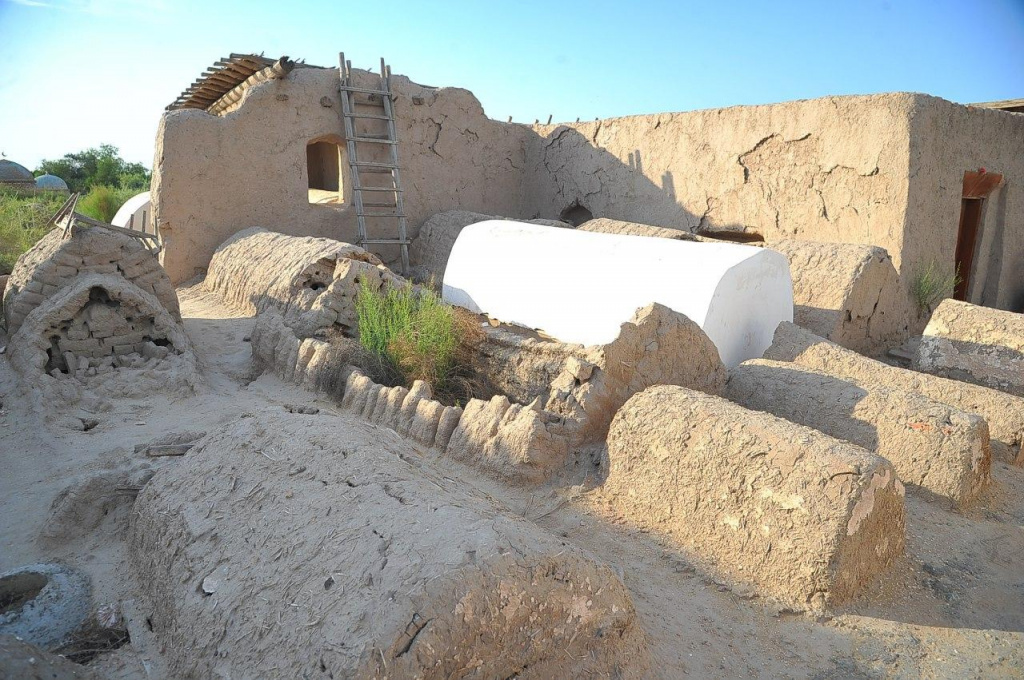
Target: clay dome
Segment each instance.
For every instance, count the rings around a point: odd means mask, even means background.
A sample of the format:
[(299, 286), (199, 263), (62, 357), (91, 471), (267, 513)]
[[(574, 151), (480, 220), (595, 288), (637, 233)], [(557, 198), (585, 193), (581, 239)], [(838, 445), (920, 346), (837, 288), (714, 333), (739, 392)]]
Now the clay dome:
[(4, 159), (0, 159), (0, 183), (5, 184), (24, 184), (29, 183), (34, 185), (35, 179), (30, 171), (20, 164)]
[(57, 176), (49, 174), (45, 174), (36, 178), (35, 179), (36, 188), (44, 190), (69, 192), (69, 188), (66, 182)]

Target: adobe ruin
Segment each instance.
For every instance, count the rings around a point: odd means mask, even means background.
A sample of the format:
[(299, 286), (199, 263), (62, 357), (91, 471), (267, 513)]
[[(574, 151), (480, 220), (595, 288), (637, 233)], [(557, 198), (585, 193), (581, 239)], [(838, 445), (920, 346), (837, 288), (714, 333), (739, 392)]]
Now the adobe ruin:
[[(103, 549), (118, 571), (98, 578), (89, 625), (124, 626), (131, 639), (99, 655), (98, 667), (129, 675), (400, 677), (657, 677), (659, 673), (724, 674), (726, 655), (782, 660), (768, 672), (848, 673), (845, 646), (881, 645), (879, 675), (896, 675), (925, 656), (903, 652), (932, 645), (948, 660), (984, 638), (996, 671), (1021, 665), (1018, 559), (1024, 540), (1014, 529), (1024, 508), (1024, 403), (1015, 374), (1024, 345), (1019, 315), (960, 301), (922, 310), (911, 293), (922, 266), (954, 267), (959, 237), (974, 239), (970, 277), (955, 294), (991, 306), (1019, 308), (1024, 284), (1011, 270), (1024, 258), (1023, 204), (1014, 191), (1024, 119), (901, 93), (557, 125), (490, 121), (470, 92), (393, 79), (411, 269), (399, 271), (400, 249), (374, 240), (395, 235), (374, 222), (360, 238), (335, 69), (234, 54), (180, 96), (160, 122), (152, 192), (157, 239), (71, 218), (20, 259), (3, 295), (7, 348), (0, 365), (0, 401), (26, 422), (41, 412), (60, 456), (35, 443), (31, 426), (13, 427), (47, 474), (15, 461), (11, 478), (61, 480), (40, 525), (26, 513), (25, 548), (77, 560)], [(741, 278), (664, 276), (672, 295), (649, 288), (599, 342), (576, 344), (488, 301), (457, 312), (468, 331), (467, 394), (454, 399), (427, 382), (380, 379), (360, 342), (359, 295), (401, 288), (421, 296), (456, 285), (471, 298), (490, 273), (515, 296), (516, 276), (534, 276), (526, 303), (569, 316), (588, 292), (595, 307), (658, 260), (644, 253), (701, 249), (772, 263), (784, 309), (757, 329), (755, 357), (735, 355), (685, 298), (698, 292), (742, 299), (721, 325), (742, 337), (762, 292)], [(595, 272), (521, 273), (530, 248), (551, 236), (566, 252), (582, 241), (603, 241), (613, 254)], [(528, 241), (510, 267), (498, 245), (474, 252), (475, 280), (459, 279), (458, 251), (485, 225), (509, 221)], [(888, 352), (925, 330), (908, 369)], [(956, 229), (961, 202), (977, 200), (974, 232)], [(354, 134), (381, 142), (380, 121), (369, 117)], [(379, 76), (356, 70), (354, 86), (372, 90)], [(80, 449), (76, 475), (60, 469)]]

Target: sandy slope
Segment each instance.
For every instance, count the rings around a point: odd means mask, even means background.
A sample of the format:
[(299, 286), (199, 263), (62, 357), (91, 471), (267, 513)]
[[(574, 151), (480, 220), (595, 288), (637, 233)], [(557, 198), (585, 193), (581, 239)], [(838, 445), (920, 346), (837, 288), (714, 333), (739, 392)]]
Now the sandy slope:
[[(768, 609), (759, 600), (729, 591), (695, 569), (692, 557), (658, 545), (654, 537), (625, 528), (610, 509), (598, 506), (589, 495), (551, 488), (528, 491), (507, 488), (453, 464), (451, 472), (542, 526), (589, 550), (622, 572), (650, 639), (653, 675), (660, 677), (1022, 677), (1024, 663), (1024, 470), (997, 463), (993, 468), (994, 486), (969, 513), (955, 513), (939, 502), (908, 497), (908, 554), (882, 584), (832, 618), (818, 621)], [(215, 296), (192, 287), (178, 290), (186, 326), (199, 355), (205, 380), (195, 396), (174, 399), (158, 394), (143, 399), (115, 401), (107, 413), (66, 415), (99, 419), (99, 425), (87, 432), (67, 426), (74, 421), (44, 423), (41, 414), (26, 410), (5, 358), (0, 365), (0, 571), (43, 560), (58, 560), (82, 569), (93, 578), (95, 602), (122, 602), (133, 643), (92, 663), (111, 677), (165, 677), (158, 647), (148, 632), (124, 562), (124, 532), (134, 496), (129, 488), (146, 467), (188, 464), (188, 458), (145, 459), (134, 453), (134, 446), (174, 432), (206, 432), (245, 413), (281, 412), (286, 404), (314, 404), (325, 418), (343, 418), (352, 429), (372, 442), (378, 431), (313, 395), (268, 376), (250, 383), (249, 335), (253, 321), (230, 310)], [(82, 498), (50, 516), (51, 503), (68, 486)], [(86, 488), (82, 483), (99, 475), (114, 482)]]

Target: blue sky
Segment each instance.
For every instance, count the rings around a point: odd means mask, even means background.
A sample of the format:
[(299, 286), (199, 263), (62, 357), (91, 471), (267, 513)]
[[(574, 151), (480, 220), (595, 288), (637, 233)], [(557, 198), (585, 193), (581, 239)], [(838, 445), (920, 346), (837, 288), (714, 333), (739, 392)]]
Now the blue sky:
[(119, 146), (125, 158), (150, 166), (156, 127), (163, 108), (215, 60), (231, 52), (265, 52), (268, 57), (286, 55), (320, 65), (335, 65), (341, 49), (358, 67), (373, 67), (383, 55), (397, 72), (424, 84), (472, 89), (492, 118), (531, 122), (553, 115), (555, 121), (773, 102), (835, 94), (858, 94), (900, 90), (925, 92), (963, 103), (1024, 97), (1024, 0), (894, 0), (777, 2), (515, 2), (360, 2), (173, 0), (0, 0), (0, 151), (31, 168), (40, 160), (106, 142)]

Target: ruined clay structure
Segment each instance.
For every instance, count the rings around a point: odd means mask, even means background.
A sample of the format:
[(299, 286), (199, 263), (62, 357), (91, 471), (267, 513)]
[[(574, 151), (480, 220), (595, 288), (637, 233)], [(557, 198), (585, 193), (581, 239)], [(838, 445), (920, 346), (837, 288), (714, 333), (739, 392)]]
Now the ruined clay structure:
[(66, 233), (60, 229), (53, 229), (17, 261), (3, 295), (4, 320), (9, 334), (16, 332), (30, 312), (45, 300), (80, 276), (92, 274), (121, 276), (141, 290), (156, 297), (162, 307), (174, 318), (180, 321), (177, 298), (166, 274), (155, 256), (137, 239), (104, 228), (75, 225)]
[(923, 334), (914, 363), (916, 369), (933, 374), (970, 382), (1024, 397), (1024, 315), (1013, 313), (999, 313), (947, 298), (936, 308)]
[(869, 358), (841, 347), (792, 324), (780, 324), (771, 347), (765, 353), (765, 359), (792, 362), (849, 380), (868, 388), (876, 384), (918, 393), (966, 412), (981, 415), (989, 425), (993, 453), (998, 457), (1009, 462), (1024, 465), (1024, 399), (992, 389), (896, 367)]
[(4, 293), (4, 315), (9, 336), (12, 365), (33, 387), (29, 399), (58, 400), (72, 405), (82, 399), (85, 391), (98, 395), (128, 396), (154, 390), (190, 390), (195, 378), (195, 359), (191, 344), (182, 327), (177, 296), (155, 254), (134, 237), (104, 227), (75, 224), (67, 229), (57, 226), (17, 261)]
[(1024, 196), (1024, 116), (902, 92), (548, 125), (492, 121), (469, 90), (421, 85), (389, 71), (342, 70), (234, 53), (218, 62), (168, 107), (159, 124), (151, 190), (153, 235), (78, 216), (71, 199), (3, 284), (0, 384), (0, 678), (388, 678), (1019, 677), (1024, 666), (1020, 518), (1024, 516)]
[[(194, 467), (181, 466), (158, 475), (139, 498), (130, 540), (132, 562), (154, 587), (150, 591), (153, 632), (169, 646), (171, 668), (176, 676), (244, 675), (315, 676), (330, 668), (337, 677), (402, 677), (447, 678), (470, 666), (481, 677), (638, 677), (646, 666), (644, 635), (638, 627), (629, 594), (610, 567), (471, 493), (426, 463), (402, 457), (386, 437), (378, 445), (360, 446), (345, 427), (316, 426), (281, 417), (270, 421), (247, 418), (202, 442)], [(280, 613), (276, 604), (309, 589), (318, 597)], [(251, 541), (253, 515), (261, 516), (258, 542)], [(311, 446), (321, 451), (314, 459), (305, 455)], [(215, 517), (208, 512), (211, 502), (220, 509)]]
[(82, 381), (121, 367), (138, 368), (149, 363), (191, 353), (190, 344), (180, 325), (154, 298), (123, 279), (99, 275), (86, 275), (61, 290), (30, 313), (14, 336), (12, 356), (19, 371), (28, 373), (49, 374), (56, 378), (66, 375)]
[[(994, 178), (1024, 176), (1020, 144), (1024, 119), (1004, 111), (966, 107), (925, 95), (904, 93), (829, 98), (716, 110), (645, 115), (570, 124), (530, 125), (489, 120), (472, 92), (454, 87), (426, 87), (397, 74), (391, 81), (404, 186), (403, 201), (412, 239), (431, 216), (453, 209), (523, 219), (559, 219), (577, 226), (596, 216), (719, 237), (773, 241), (789, 239), (859, 244), (884, 248), (900, 276), (900, 288), (908, 305), (913, 280), (933, 263), (943, 275), (953, 273), (962, 198), (971, 195), (973, 174), (982, 165)], [(353, 244), (358, 239), (338, 93), (339, 70), (299, 65), (284, 77), (250, 80), (237, 88), (230, 107), (173, 108), (161, 120), (154, 161), (153, 218), (165, 245), (161, 260), (176, 284), (206, 267), (216, 248), (232, 234), (259, 223), (293, 235), (325, 236)], [(1024, 260), (1024, 238), (1014, 226), (1024, 219), (1024, 200), (997, 180), (986, 195), (971, 272), (964, 272), (970, 302), (1017, 310), (1024, 301), (1024, 287), (1013, 274)], [(310, 203), (310, 192), (328, 170), (332, 201)], [(354, 84), (372, 88), (378, 76), (354, 68)], [(382, 222), (368, 225), (369, 238), (394, 237)], [(396, 247), (376, 247), (385, 262), (397, 258)], [(377, 121), (366, 120), (356, 133), (378, 133)]]
[(608, 436), (609, 471), (601, 491), (627, 520), (716, 562), (716, 568), (739, 581), (755, 583), (761, 591), (791, 606), (820, 609), (847, 599), (903, 552), (904, 489), (890, 463), (859, 448), (774, 416), (745, 409), (726, 400), (679, 387), (658, 386), (636, 395), (617, 414)]
[(915, 485), (964, 505), (973, 501), (989, 482), (991, 460), (988, 425), (982, 417), (964, 412), (914, 392), (877, 385), (867, 389), (840, 378), (789, 363), (764, 360), (746, 361), (730, 373), (727, 395), (731, 400), (750, 409), (767, 412), (855, 444), (889, 459), (903, 483)]

